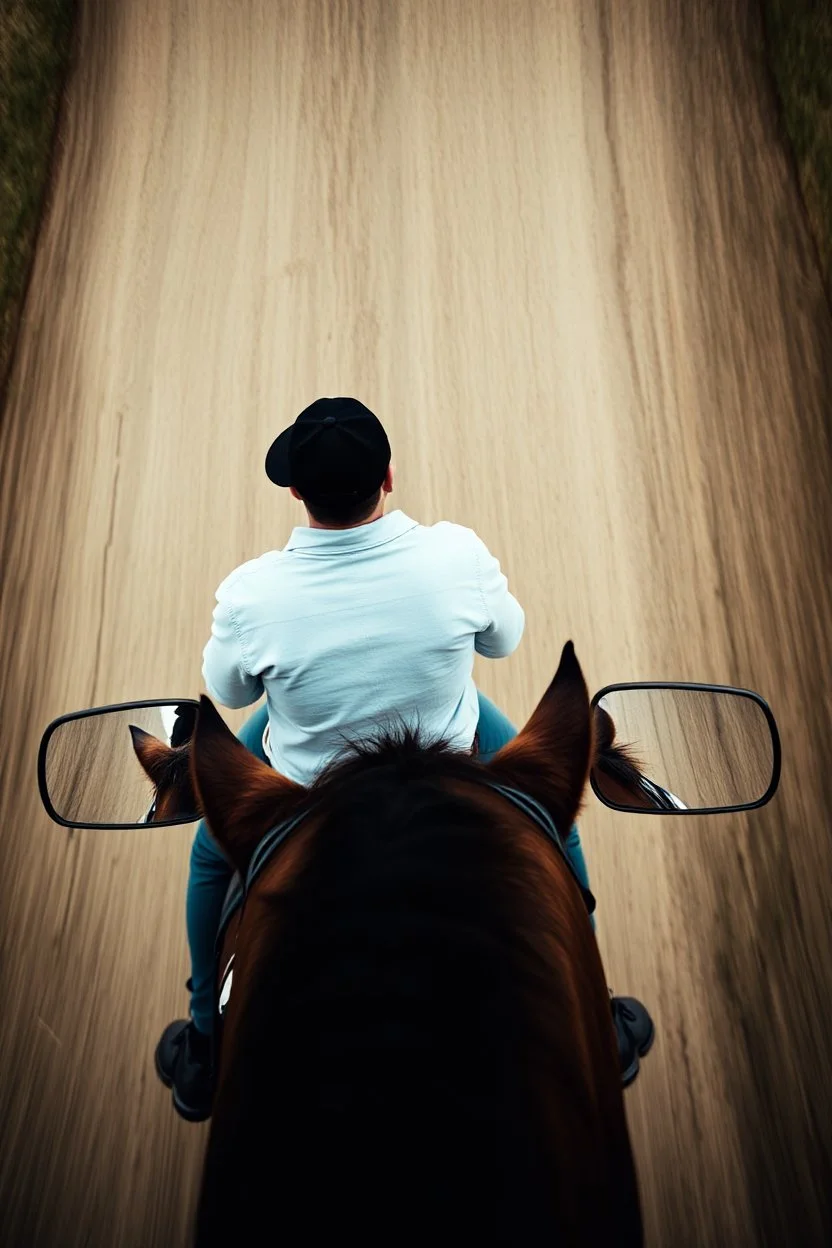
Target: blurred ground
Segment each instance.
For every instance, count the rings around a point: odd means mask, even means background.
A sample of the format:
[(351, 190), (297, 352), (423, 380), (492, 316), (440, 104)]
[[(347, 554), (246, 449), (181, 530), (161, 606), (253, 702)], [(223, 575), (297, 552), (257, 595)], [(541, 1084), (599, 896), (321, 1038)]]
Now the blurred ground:
[(0, 1214), (9, 1245), (176, 1245), (186, 1243), (206, 1131), (178, 1121), (151, 1067), (157, 1034), (185, 1005), (184, 893), (191, 829), (70, 833), (48, 822), (36, 795), (35, 750), (48, 719), (74, 708), (139, 697), (196, 695), (216, 584), (241, 560), (284, 542), (299, 513), (261, 472), (270, 438), (317, 394), (357, 394), (389, 427), (399, 474), (395, 503), (424, 522), (450, 518), (473, 526), (499, 556), (527, 612), (527, 636), (515, 657), (477, 670), (483, 687), (518, 721), (531, 711), (570, 636), (593, 689), (616, 680), (675, 679), (744, 684), (770, 700), (784, 738), (783, 782), (772, 805), (747, 817), (643, 820), (589, 804), (581, 822), (610, 984), (649, 1003), (659, 1038), (627, 1100), (651, 1245), (821, 1245), (832, 1237), (830, 1029), (830, 630), (832, 322), (789, 159), (782, 146), (756, 4), (710, 0), (644, 0), (636, 5), (357, 0), (139, 5), (85, 0), (50, 213), (40, 240), (0, 441), (0, 818), (4, 855), (0, 979), (7, 1017), (0, 1038)]

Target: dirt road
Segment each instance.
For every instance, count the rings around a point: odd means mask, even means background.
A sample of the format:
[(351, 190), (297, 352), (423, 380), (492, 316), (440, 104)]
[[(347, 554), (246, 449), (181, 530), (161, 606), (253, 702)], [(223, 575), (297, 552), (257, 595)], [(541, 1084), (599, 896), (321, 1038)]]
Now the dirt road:
[(356, 394), (389, 426), (399, 477), (394, 503), (427, 523), (444, 517), (473, 526), (499, 557), (527, 613), (527, 637), (511, 660), (477, 666), (478, 679), (517, 721), (531, 711), (570, 636), (593, 689), (619, 679), (707, 680), (751, 686), (769, 699), (782, 731), (785, 770), (776, 801), (748, 817), (649, 820), (605, 811), (590, 795), (582, 826), (610, 984), (651, 1006), (659, 1038), (627, 1100), (651, 1245), (816, 1245), (832, 1238), (830, 801), (832, 499), (829, 486), (832, 324), (777, 125), (755, 4), (739, 0), (599, 2), (389, 0), (85, 1), (51, 210), (42, 236), (0, 443), (0, 790), (3, 1026), (0, 1030), (0, 1212), (7, 1245), (154, 1247), (186, 1244), (206, 1132), (177, 1120), (151, 1066), (157, 1034), (185, 1005), (184, 893), (192, 828), (70, 834), (47, 821), (36, 794), (35, 748), (49, 718), (74, 708), (131, 698), (196, 695), (216, 584), (239, 562), (285, 542), (300, 513), (261, 471), (270, 438), (316, 395)]

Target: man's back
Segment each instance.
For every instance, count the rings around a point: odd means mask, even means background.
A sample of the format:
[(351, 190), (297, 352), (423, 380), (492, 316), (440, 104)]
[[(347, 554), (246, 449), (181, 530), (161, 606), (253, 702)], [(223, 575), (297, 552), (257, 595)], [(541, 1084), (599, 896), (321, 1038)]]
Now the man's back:
[(471, 530), (445, 522), (426, 528), (397, 510), (369, 524), (343, 529), (296, 528), (283, 551), (273, 551), (238, 568), (219, 586), (211, 638), (204, 652), (203, 676), (209, 693), (225, 706), (246, 706), (266, 692), (269, 709), (269, 751), (275, 768), (295, 781), (309, 783), (349, 739), (364, 739), (397, 722), (418, 725), (428, 737), (440, 737), (463, 749), (471, 747), (477, 723), (477, 694), (472, 678), (474, 651), (496, 658), (511, 653), (520, 642), (524, 625), (523, 610), (509, 592), (498, 563)]

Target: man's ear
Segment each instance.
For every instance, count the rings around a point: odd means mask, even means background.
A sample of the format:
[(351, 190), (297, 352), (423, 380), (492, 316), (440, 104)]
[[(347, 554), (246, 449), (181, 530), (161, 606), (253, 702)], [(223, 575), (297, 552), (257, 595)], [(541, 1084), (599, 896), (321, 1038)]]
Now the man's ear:
[(382, 489), (385, 494), (389, 494), (393, 491), (393, 487), (395, 474), (395, 467), (392, 461), (389, 465), (382, 485)]
[(212, 834), (231, 863), (244, 875), (254, 849), (269, 829), (281, 822), (306, 795), (307, 791), (255, 757), (232, 733), (209, 699), (203, 694), (191, 746), (191, 773), (196, 793)]
[(556, 674), (531, 717), (518, 736), (500, 750), (487, 766), (495, 778), (528, 792), (539, 799), (551, 813), (558, 831), (566, 836), (580, 808), (593, 755), (593, 732), (587, 687), (571, 641), (564, 646)]

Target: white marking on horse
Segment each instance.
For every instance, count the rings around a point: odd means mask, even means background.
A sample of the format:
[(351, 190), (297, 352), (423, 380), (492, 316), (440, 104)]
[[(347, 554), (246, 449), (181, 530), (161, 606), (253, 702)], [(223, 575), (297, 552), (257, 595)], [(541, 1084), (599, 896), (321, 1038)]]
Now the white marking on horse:
[(231, 994), (233, 974), (233, 968), (234, 956), (233, 953), (224, 971), (221, 987), (218, 1006), (218, 1011), (221, 1016), (224, 1012)]

